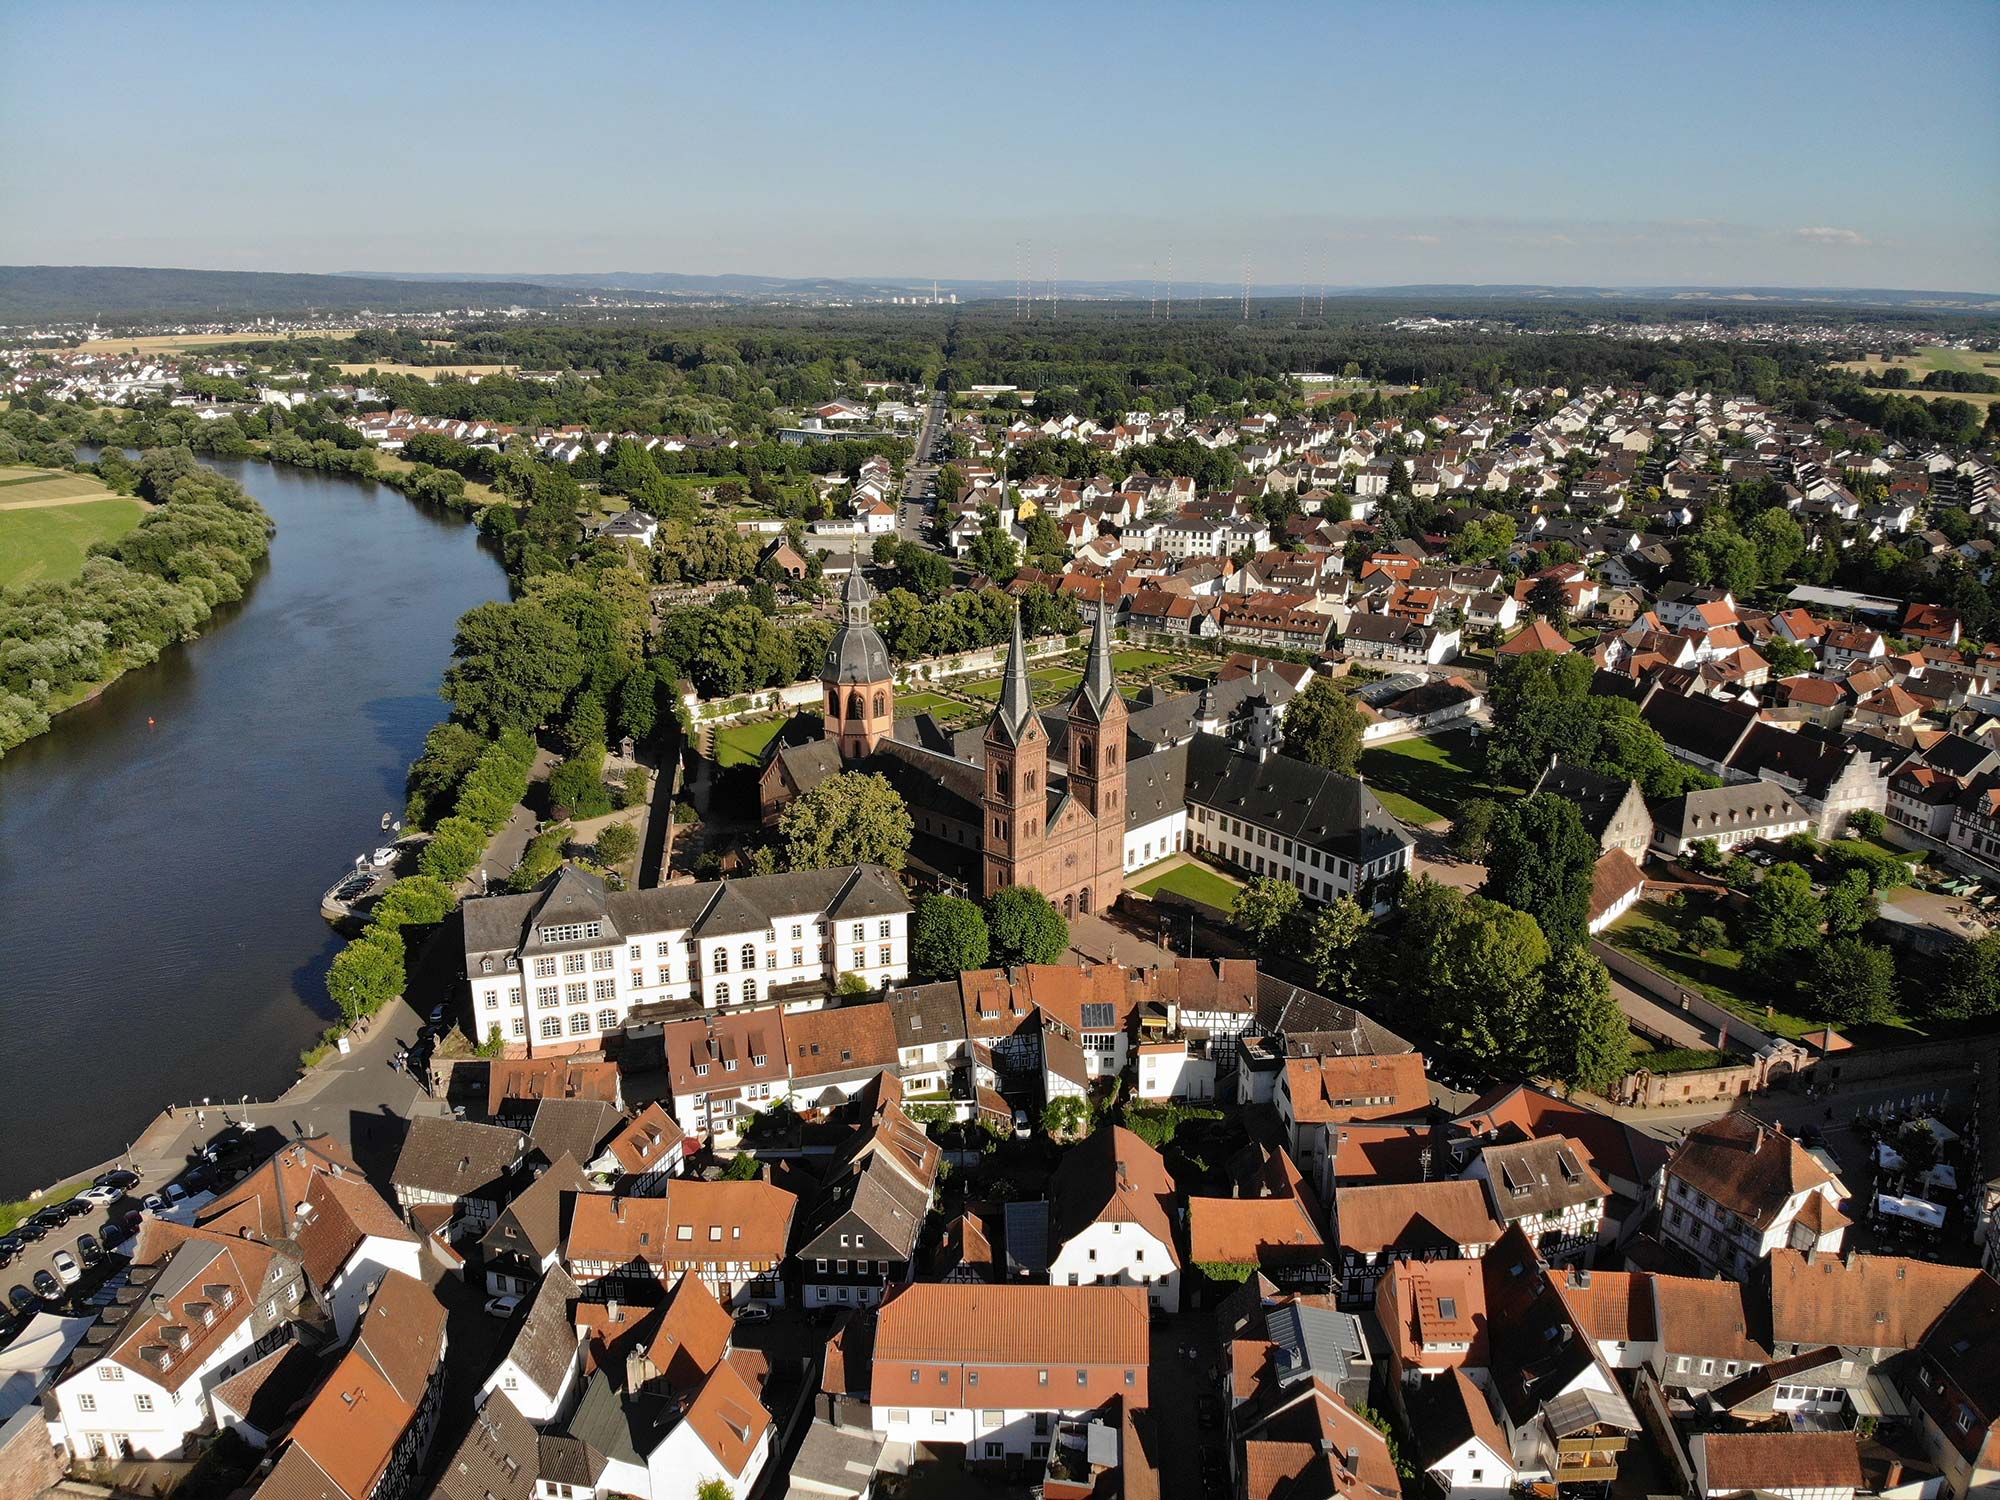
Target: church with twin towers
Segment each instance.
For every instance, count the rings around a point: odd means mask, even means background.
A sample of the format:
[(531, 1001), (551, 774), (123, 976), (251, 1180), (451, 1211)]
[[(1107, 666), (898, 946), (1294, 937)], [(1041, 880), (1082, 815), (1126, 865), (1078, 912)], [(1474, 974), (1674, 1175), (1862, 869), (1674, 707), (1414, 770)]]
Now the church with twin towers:
[(1069, 917), (1104, 910), (1126, 889), (1127, 876), (1171, 854), (1204, 852), (1247, 876), (1281, 875), (1314, 901), (1355, 893), (1372, 903), (1378, 886), (1410, 866), (1411, 840), (1360, 781), (1283, 755), (1280, 721), (1294, 681), (1252, 664), (1193, 692), (1162, 694), (1150, 688), (1129, 704), (1116, 683), (1111, 605), (1095, 606), (1082, 679), (1065, 698), (1045, 708), (1034, 703), (1028, 650), (1016, 615), (996, 707), (986, 725), (948, 732), (927, 714), (896, 717), (894, 663), (870, 616), (875, 596), (858, 563), (850, 568), (842, 592), (843, 617), (822, 665), (819, 713), (799, 713), (766, 748), (758, 772), (760, 807), (768, 826), (791, 800), (844, 770), (881, 774), (904, 797), (915, 825), (910, 865), (984, 898), (1012, 885), (1035, 887)]

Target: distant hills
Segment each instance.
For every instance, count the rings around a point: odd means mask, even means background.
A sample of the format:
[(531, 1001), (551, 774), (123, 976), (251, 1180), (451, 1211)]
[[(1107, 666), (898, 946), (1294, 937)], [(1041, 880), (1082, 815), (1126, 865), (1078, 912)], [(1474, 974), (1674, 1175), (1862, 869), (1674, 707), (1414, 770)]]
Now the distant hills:
[(572, 294), (545, 284), (501, 279), (426, 281), (333, 275), (124, 267), (0, 266), (0, 323), (13, 324), (91, 319), (128, 320), (163, 317), (196, 320), (216, 317), (331, 312), (417, 312), (456, 308), (552, 307), (578, 300)]
[[(1019, 291), (1014, 282), (989, 279), (805, 278), (653, 272), (557, 273), (368, 273), (307, 274), (124, 267), (0, 266), (0, 325), (85, 320), (205, 319), (318, 311), (398, 313), (564, 307), (609, 296), (669, 304), (691, 300), (810, 306), (928, 296), (933, 291), (967, 302), (1010, 299)], [(1461, 316), (1479, 303), (1611, 303), (1709, 302), (1737, 307), (1757, 303), (1989, 313), (2000, 311), (2000, 294), (1886, 289), (1662, 286), (1618, 288), (1576, 285), (1460, 284), (1325, 287), (1327, 298), (1358, 299), (1444, 304)], [(1070, 280), (1055, 284), (1065, 300), (1144, 301), (1167, 288), (1147, 280)], [(1171, 289), (1178, 301), (1237, 297), (1241, 285), (1184, 281)], [(1254, 298), (1320, 296), (1320, 286), (1293, 284), (1252, 286)], [(1048, 297), (1048, 282), (1036, 285), (1038, 300)]]

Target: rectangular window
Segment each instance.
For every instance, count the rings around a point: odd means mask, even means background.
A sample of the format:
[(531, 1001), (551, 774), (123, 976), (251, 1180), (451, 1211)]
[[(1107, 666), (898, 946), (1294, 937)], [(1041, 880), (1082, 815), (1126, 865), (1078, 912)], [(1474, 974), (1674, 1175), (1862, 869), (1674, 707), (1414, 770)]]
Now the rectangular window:
[(96, 1399), (94, 1394), (86, 1392), (80, 1395), (78, 1400), (79, 1410), (86, 1412), (94, 1412), (96, 1408)]
[(552, 944), (577, 941), (589, 938), (593, 939), (601, 935), (601, 922), (593, 922), (546, 926), (540, 929), (541, 942)]
[(592, 955), (592, 969), (597, 970), (607, 970), (612, 968), (615, 962), (614, 955), (611, 950), (600, 950)]
[(518, 1038), (524, 1038), (527, 1033), (527, 1025), (526, 1018), (519, 1016), (512, 1018), (511, 1027), (512, 1035)]
[(537, 986), (536, 992), (538, 1008), (552, 1008), (559, 1003), (559, 986), (553, 985)]
[(594, 981), (593, 988), (593, 998), (597, 1000), (607, 1000), (614, 999), (616, 995), (616, 988), (615, 979), (605, 978)]
[(879, 956), (878, 961), (880, 966), (889, 966), (892, 961), (892, 950), (890, 946), (884, 945), (879, 948), (878, 952)]
[(154, 1408), (153, 1398), (150, 1394), (141, 1392), (134, 1396), (135, 1410), (142, 1412), (151, 1412)]
[(671, 944), (665, 940), (660, 940), (656, 946), (656, 956), (660, 958), (671, 958)]
[(585, 956), (581, 953), (570, 953), (563, 956), (563, 973), (568, 974), (575, 974), (585, 972)]
[(856, 947), (853, 951), (853, 968), (858, 971), (866, 967), (865, 949)]
[(878, 936), (882, 939), (888, 939), (891, 935), (891, 922), (886, 919), (879, 922)]
[(661, 964), (657, 970), (657, 984), (664, 986), (671, 983), (671, 970), (669, 965)]
[(791, 951), (791, 967), (796, 968), (803, 966), (803, 949), (794, 947)]
[(540, 957), (534, 960), (534, 973), (536, 977), (553, 977), (556, 973), (556, 959), (552, 957)]
[(643, 956), (643, 949), (640, 944), (634, 943), (629, 946), (628, 956), (630, 960), (635, 961), (640, 960)]
[(570, 1005), (575, 1005), (586, 1002), (588, 998), (588, 984), (580, 982), (565, 985), (565, 1001)]
[(635, 989), (644, 987), (644, 971), (640, 968), (633, 968), (630, 972), (630, 984)]

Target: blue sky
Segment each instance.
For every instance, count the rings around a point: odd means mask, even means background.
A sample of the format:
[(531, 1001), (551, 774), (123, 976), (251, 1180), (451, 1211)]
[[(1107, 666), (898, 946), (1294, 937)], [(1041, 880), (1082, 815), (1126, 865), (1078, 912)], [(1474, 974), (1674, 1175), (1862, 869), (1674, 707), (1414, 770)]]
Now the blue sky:
[(1899, 3), (1264, 5), (465, 5), (73, 5), (0, 0), (0, 262), (115, 263), (288, 270), (663, 271), (1012, 278), (1024, 252), (1036, 277), (1151, 279), (1172, 254), (1178, 280), (1285, 282), (1733, 283), (2000, 290), (2000, 3)]

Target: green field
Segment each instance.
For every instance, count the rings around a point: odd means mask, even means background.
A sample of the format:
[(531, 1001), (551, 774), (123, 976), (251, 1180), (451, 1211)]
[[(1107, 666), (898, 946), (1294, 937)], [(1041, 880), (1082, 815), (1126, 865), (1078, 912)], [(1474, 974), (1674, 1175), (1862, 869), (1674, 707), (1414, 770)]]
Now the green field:
[[(1082, 673), (1068, 668), (1050, 668), (1030, 672), (1032, 696), (1040, 703), (1047, 703), (1059, 698), (1073, 689), (1082, 681)], [(998, 675), (988, 678), (954, 681), (949, 684), (954, 690), (991, 702), (997, 702), (1002, 690), (1003, 676)]]
[(1175, 666), (1178, 659), (1163, 652), (1140, 649), (1114, 651), (1113, 664), (1115, 671), (1140, 673)]
[(1491, 787), (1484, 779), (1481, 752), (1471, 734), (1462, 730), (1364, 749), (1358, 765), (1369, 788), (1391, 814), (1409, 823), (1426, 824), (1454, 817), (1461, 803), (1474, 798), (1507, 795), (1519, 789)]
[(1150, 896), (1161, 891), (1168, 891), (1211, 908), (1225, 915), (1232, 910), (1239, 884), (1199, 863), (1188, 861), (1132, 886), (1137, 893)]
[(753, 765), (758, 762), (766, 745), (781, 731), (787, 721), (782, 719), (772, 719), (746, 724), (739, 724), (716, 730), (714, 737), (714, 752), (717, 765), (724, 769), (739, 765)]
[(18, 508), (30, 502), (39, 502), (102, 498), (112, 493), (93, 475), (19, 465), (0, 466), (0, 508)]
[[(114, 498), (80, 499), (76, 503), (8, 509), (0, 497), (0, 587), (69, 580), (79, 575), (91, 544), (116, 539), (135, 527), (147, 508), (137, 499)], [(17, 493), (0, 489), (1, 498)]]
[(979, 717), (980, 711), (960, 702), (934, 693), (919, 691), (898, 694), (895, 701), (895, 713), (898, 718), (914, 717), (919, 714), (930, 714), (939, 724), (949, 727)]
[(44, 1208), (66, 1201), (91, 1184), (90, 1179), (80, 1178), (53, 1188), (38, 1200), (19, 1200), (0, 1204), (0, 1234), (11, 1233), (20, 1222)]
[[(1827, 1023), (1773, 1009), (1767, 1013), (1765, 1000), (1758, 998), (1758, 981), (1741, 970), (1741, 954), (1725, 948), (1710, 949), (1698, 957), (1686, 947), (1685, 927), (1707, 912), (1699, 903), (1690, 901), (1679, 912), (1656, 900), (1644, 900), (1603, 933), (1604, 940), (1774, 1036), (1796, 1039)], [(1676, 947), (1653, 952), (1634, 936), (1649, 927), (1663, 928), (1674, 936)]]

